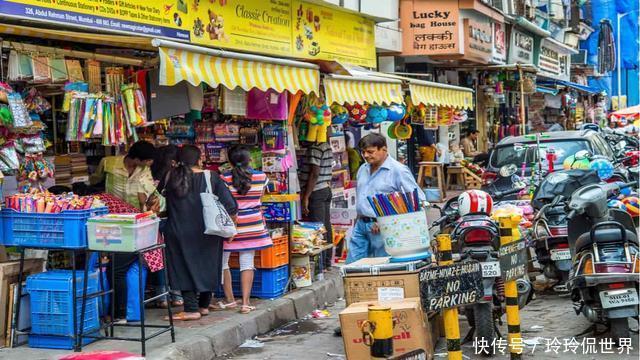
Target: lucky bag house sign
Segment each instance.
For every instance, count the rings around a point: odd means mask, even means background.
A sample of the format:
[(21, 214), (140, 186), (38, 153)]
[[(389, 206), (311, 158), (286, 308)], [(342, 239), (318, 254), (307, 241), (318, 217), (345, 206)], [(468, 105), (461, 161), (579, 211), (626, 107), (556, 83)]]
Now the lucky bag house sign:
[(437, 0), (402, 0), (400, 5), (401, 19), (401, 26), (403, 33), (403, 55), (444, 55), (461, 54), (460, 39), (460, 16), (457, 1)]

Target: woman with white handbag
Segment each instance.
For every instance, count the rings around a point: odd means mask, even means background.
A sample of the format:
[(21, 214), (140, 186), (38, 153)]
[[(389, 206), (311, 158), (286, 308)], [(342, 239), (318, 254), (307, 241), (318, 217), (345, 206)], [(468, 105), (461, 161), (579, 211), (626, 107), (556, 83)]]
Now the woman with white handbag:
[(231, 193), (217, 174), (202, 170), (201, 151), (197, 146), (185, 145), (179, 151), (177, 158), (177, 166), (171, 170), (165, 189), (168, 221), (165, 230), (165, 240), (167, 248), (167, 268), (171, 287), (182, 291), (184, 303), (184, 311), (173, 315), (174, 320), (196, 320), (209, 313), (208, 307), (214, 290), (221, 285), (223, 246), (225, 238), (235, 236), (235, 228), (232, 218), (236, 218), (237, 204)]

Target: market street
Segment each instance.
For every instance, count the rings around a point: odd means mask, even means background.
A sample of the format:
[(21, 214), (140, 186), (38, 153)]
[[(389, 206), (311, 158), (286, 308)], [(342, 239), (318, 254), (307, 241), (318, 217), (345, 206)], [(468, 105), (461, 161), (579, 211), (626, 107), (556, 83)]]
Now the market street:
[[(536, 358), (568, 360), (573, 359), (638, 359), (639, 353), (638, 337), (634, 336), (631, 351), (627, 354), (619, 355), (617, 348), (613, 347), (614, 354), (602, 353), (598, 341), (596, 345), (597, 353), (583, 354), (583, 336), (575, 336), (589, 327), (590, 323), (582, 316), (575, 315), (568, 298), (556, 295), (540, 295), (521, 312), (522, 335), (527, 347), (524, 354), (525, 358)], [(345, 307), (342, 300), (327, 309), (330, 313), (330, 317), (317, 319), (309, 318), (300, 322), (295, 322), (264, 335), (259, 336), (245, 343), (245, 347), (237, 349), (226, 356), (214, 358), (218, 360), (228, 359), (241, 360), (283, 360), (296, 359), (319, 360), (345, 360), (342, 339), (333, 335), (334, 328), (339, 325), (338, 314)], [(462, 345), (464, 358), (479, 359), (487, 358), (476, 354), (472, 342)], [(446, 359), (445, 340), (441, 338), (435, 351), (434, 359)], [(578, 345), (574, 353), (565, 347), (565, 338), (569, 343), (574, 335)], [(461, 335), (465, 335), (469, 328), (465, 318), (460, 315)], [(631, 328), (637, 330), (638, 326), (636, 321), (630, 320)], [(506, 319), (505, 324), (499, 328), (502, 334), (506, 334)], [(496, 357), (506, 358), (508, 353)], [(554, 337), (560, 341), (560, 345), (554, 341)], [(603, 334), (598, 340), (607, 336)]]

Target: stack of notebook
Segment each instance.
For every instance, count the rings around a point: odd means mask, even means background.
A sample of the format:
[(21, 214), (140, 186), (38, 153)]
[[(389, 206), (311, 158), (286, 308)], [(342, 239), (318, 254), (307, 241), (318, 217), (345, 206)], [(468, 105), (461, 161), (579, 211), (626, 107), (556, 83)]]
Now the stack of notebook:
[(72, 179), (72, 183), (82, 182), (86, 182), (89, 180), (88, 171), (88, 167), (87, 162), (86, 155), (81, 153), (74, 153), (69, 155), (70, 157), (71, 173)]
[(63, 186), (71, 186), (72, 182), (71, 164), (71, 160), (70, 156), (66, 155), (56, 156), (54, 161), (55, 169), (55, 184)]

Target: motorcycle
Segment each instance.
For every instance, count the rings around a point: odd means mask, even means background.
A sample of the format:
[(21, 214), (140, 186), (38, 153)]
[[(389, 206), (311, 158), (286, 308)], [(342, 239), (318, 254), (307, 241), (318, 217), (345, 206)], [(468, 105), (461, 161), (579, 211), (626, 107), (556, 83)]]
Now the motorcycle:
[(548, 175), (535, 190), (532, 201), (533, 208), (537, 211), (533, 221), (532, 246), (535, 251), (537, 261), (542, 268), (543, 273), (546, 278), (559, 280), (553, 289), (557, 292), (567, 292), (566, 285), (572, 265), (568, 239), (567, 221), (565, 209), (566, 201), (576, 189), (588, 184), (596, 184), (600, 182), (598, 175), (593, 171), (573, 169), (574, 170), (559, 170)]
[[(460, 309), (466, 316), (471, 328), (464, 341), (468, 341), (473, 337), (482, 338), (490, 343), (500, 335), (495, 322), (502, 325), (502, 317), (506, 310), (505, 303), (504, 282), (501, 276), (500, 266), (498, 254), (500, 246), (499, 225), (488, 213), (471, 213), (460, 216), (452, 222), (454, 210), (458, 208), (456, 202), (450, 200), (445, 207), (448, 211), (438, 220), (433, 224), (445, 224), (445, 228), (450, 230), (452, 242), (459, 252), (459, 261), (478, 260), (482, 265), (484, 296), (480, 302)], [(523, 307), (531, 300), (532, 292), (532, 287), (527, 278), (517, 279), (519, 307)], [(493, 193), (492, 197), (497, 200), (517, 193), (522, 189), (514, 189), (509, 191)]]
[(613, 183), (587, 185), (575, 191), (568, 202), (568, 234), (573, 263), (567, 286), (571, 293), (576, 315), (581, 313), (595, 325), (591, 329), (595, 329), (596, 324), (606, 324), (609, 328), (611, 337), (617, 340), (629, 337), (628, 317), (638, 317), (638, 293), (640, 261), (637, 233), (631, 217), (627, 212), (617, 209), (611, 209), (607, 207), (608, 198), (614, 195), (622, 189), (636, 184), (632, 182), (622, 185)]

